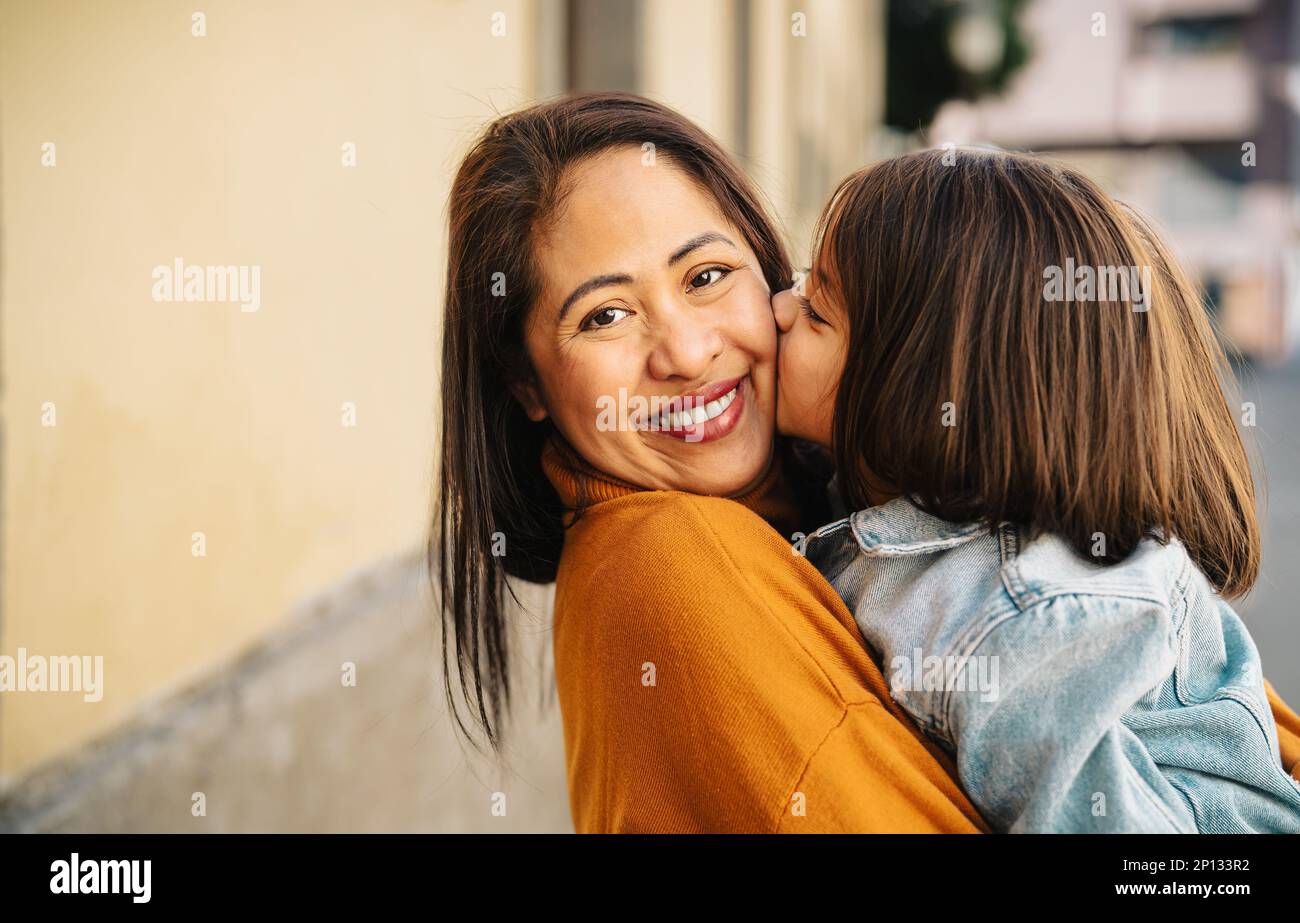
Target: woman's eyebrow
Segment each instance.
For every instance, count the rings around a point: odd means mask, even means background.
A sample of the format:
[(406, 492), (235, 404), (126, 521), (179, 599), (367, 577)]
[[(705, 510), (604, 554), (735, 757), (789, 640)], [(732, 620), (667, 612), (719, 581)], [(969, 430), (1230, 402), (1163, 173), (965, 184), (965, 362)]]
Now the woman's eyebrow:
[(605, 274), (588, 279), (575, 288), (562, 305), (559, 312), (559, 322), (563, 322), (567, 313), (574, 303), (594, 290), (609, 286), (632, 283), (632, 276), (625, 274)]
[(734, 248), (736, 244), (723, 234), (715, 232), (707, 232), (690, 239), (677, 249), (669, 258), (667, 264), (671, 267), (697, 249), (713, 242), (722, 242), (726, 243)]

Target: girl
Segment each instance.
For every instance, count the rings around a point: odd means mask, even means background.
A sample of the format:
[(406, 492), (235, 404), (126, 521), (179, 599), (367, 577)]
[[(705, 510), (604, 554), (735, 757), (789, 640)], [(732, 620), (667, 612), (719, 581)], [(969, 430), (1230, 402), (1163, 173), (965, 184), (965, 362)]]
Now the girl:
[(1182, 832), (1300, 831), (1300, 784), (1285, 773), (1255, 645), (1240, 619), (1221, 598), (1244, 595), (1258, 577), (1260, 545), (1249, 464), (1218, 380), (1227, 367), (1197, 294), (1148, 224), (1080, 174), (1033, 157), (987, 151), (930, 151), (893, 159), (845, 179), (819, 222), (813, 273), (803, 294), (786, 291), (774, 301), (780, 330), (777, 428), (831, 449), (839, 492), (852, 514), (810, 535), (805, 552), (845, 599), (890, 679), (892, 695), (956, 760), (962, 785), (993, 827), (999, 831)]

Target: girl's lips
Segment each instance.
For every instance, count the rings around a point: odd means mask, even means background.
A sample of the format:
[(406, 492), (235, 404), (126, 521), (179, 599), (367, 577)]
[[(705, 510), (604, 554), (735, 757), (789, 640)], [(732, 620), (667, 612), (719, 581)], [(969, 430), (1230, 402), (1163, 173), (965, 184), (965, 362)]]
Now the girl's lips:
[(691, 443), (711, 442), (724, 437), (736, 428), (744, 412), (750, 384), (749, 376), (745, 376), (737, 381), (734, 387), (735, 396), (721, 414), (700, 424), (692, 423), (673, 428), (662, 428), (652, 431), (665, 436)]

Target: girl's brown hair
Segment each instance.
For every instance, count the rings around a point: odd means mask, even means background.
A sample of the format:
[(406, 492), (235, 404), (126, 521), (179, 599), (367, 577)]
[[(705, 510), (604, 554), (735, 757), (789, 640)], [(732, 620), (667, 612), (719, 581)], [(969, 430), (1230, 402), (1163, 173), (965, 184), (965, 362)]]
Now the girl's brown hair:
[[(524, 343), (524, 323), (540, 291), (533, 244), (535, 235), (562, 202), (569, 170), (583, 160), (623, 145), (649, 151), (696, 183), (747, 240), (773, 292), (788, 286), (792, 269), (783, 243), (751, 181), (708, 134), (673, 109), (632, 94), (600, 93), (561, 98), (500, 117), (487, 126), (462, 161), (452, 184), (442, 352), (442, 417), (437, 500), (426, 554), (432, 579), (440, 595), (444, 684), (453, 717), (464, 735), (474, 741), (461, 716), (452, 682), (452, 638), (457, 683), (489, 745), (499, 748), (502, 718), (510, 697), (510, 663), (506, 625), (507, 575), (534, 582), (554, 581), (564, 537), (561, 502), (541, 470), (540, 455), (553, 425), (530, 422), (509, 387), (531, 374)], [(509, 535), (508, 555), (493, 555), (493, 534)]]
[[(1149, 224), (1076, 171), (1024, 154), (949, 149), (901, 156), (853, 174), (840, 185), (818, 223), (815, 265), (826, 278), (828, 295), (848, 316), (847, 357), (835, 405), (833, 451), (843, 493), (853, 509), (869, 505), (873, 485), (884, 483), (946, 521), (1013, 522), (1065, 536), (1082, 555), (1123, 560), (1144, 536), (1177, 537), (1216, 588), (1230, 597), (1247, 593), (1259, 574), (1260, 542), (1249, 462), (1224, 393), (1229, 368), (1197, 291)], [(1070, 265), (1106, 270), (1111, 290), (1094, 289), (1091, 301), (1049, 299)], [(1150, 275), (1145, 302), (1139, 305), (1111, 271), (1133, 267)]]

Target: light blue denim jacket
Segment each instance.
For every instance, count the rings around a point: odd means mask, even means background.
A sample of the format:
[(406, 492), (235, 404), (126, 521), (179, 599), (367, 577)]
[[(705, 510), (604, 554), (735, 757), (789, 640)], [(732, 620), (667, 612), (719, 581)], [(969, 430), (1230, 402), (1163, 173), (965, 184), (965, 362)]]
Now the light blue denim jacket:
[(1216, 595), (1179, 541), (1144, 540), (1128, 560), (1107, 567), (1081, 557), (1060, 536), (1044, 535), (1027, 542), (1018, 528), (949, 523), (923, 512), (906, 499), (897, 499), (824, 526), (807, 539), (806, 554), (846, 600), (866, 640), (879, 657), (895, 698), (923, 729), (954, 755), (963, 787), (994, 830), (1014, 832), (1300, 832), (1300, 785), (1283, 770), (1257, 649), (1238, 615)]

